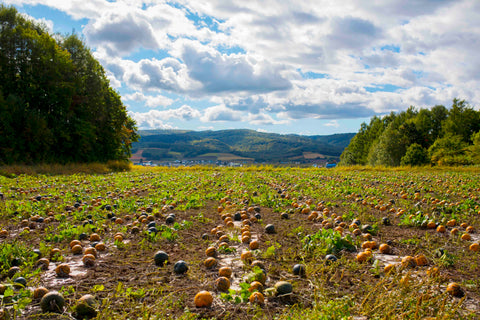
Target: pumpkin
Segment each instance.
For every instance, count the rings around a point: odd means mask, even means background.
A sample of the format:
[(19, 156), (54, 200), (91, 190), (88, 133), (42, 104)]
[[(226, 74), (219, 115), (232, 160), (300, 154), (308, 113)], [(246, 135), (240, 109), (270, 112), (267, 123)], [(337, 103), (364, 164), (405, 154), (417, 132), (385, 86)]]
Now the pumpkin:
[(475, 233), (475, 230), (473, 226), (469, 226), (466, 228), (466, 232), (471, 233)]
[(54, 249), (51, 249), (50, 254), (50, 258), (51, 260), (55, 260), (59, 258), (61, 256), (61, 252), (60, 249), (56, 248), (52, 248)]
[(230, 287), (230, 280), (226, 277), (220, 277), (216, 279), (215, 283), (218, 290), (223, 292), (227, 292)]
[(461, 298), (464, 296), (464, 292), (458, 283), (454, 282), (448, 284), (446, 290), (451, 296)]
[(445, 224), (449, 227), (454, 227), (456, 224), (457, 223), (455, 219), (451, 219), (453, 220), (450, 220)]
[(458, 228), (453, 228), (450, 232), (451, 235), (455, 235), (459, 233), (459, 232)]
[(250, 295), (249, 300), (250, 303), (255, 304), (263, 305), (265, 301), (264, 302), (264, 297), (262, 293), (257, 291), (255, 292), (254, 292)]
[(197, 293), (194, 298), (194, 303), (196, 307), (209, 307), (211, 306), (213, 302), (213, 298), (212, 294), (208, 291), (201, 291)]
[(205, 251), (206, 256), (210, 257), (214, 257), (216, 254), (216, 248), (212, 246), (210, 247), (208, 247)]
[(353, 230), (352, 233), (356, 236), (360, 236), (362, 233), (360, 229), (357, 228)]
[(418, 266), (424, 266), (428, 264), (428, 260), (427, 259), (423, 254), (420, 254), (415, 256), (415, 261)]
[(100, 242), (95, 245), (95, 249), (99, 252), (102, 252), (106, 250), (106, 247), (104, 243)]
[(14, 284), (14, 287), (19, 288), (26, 288), (27, 284), (27, 282), (25, 278), (23, 277), (18, 277), (13, 280)]
[(329, 264), (337, 261), (337, 257), (336, 256), (332, 254), (329, 254), (325, 256), (326, 263)]
[(266, 270), (265, 266), (263, 262), (258, 260), (255, 260), (251, 262), (251, 266), (254, 267), (258, 267), (263, 270)]
[(433, 220), (429, 220), (431, 221), (428, 221), (427, 226), (428, 229), (435, 229), (437, 225), (436, 224)]
[(394, 267), (395, 269), (395, 264), (387, 264), (384, 268), (384, 272), (387, 273), (392, 272), (390, 271), (395, 270)]
[(206, 259), (205, 259), (204, 263), (205, 267), (207, 267), (209, 269), (214, 268), (217, 264), (217, 260), (215, 258), (211, 257), (210, 257)]
[(410, 256), (406, 256), (402, 258), (401, 263), (403, 267), (412, 267), (412, 268), (416, 266), (416, 261), (414, 257)]
[(293, 274), (301, 277), (305, 276), (306, 272), (306, 270), (305, 265), (301, 264), (295, 264), (292, 269)]
[(220, 237), (219, 240), (221, 242), (229, 242), (230, 239), (229, 238), (227, 235), (224, 235)]
[(74, 246), (77, 245), (81, 245), (81, 242), (78, 240), (72, 240), (69, 245), (72, 250)]
[(370, 258), (370, 254), (364, 251), (365, 252), (361, 252), (357, 254), (356, 259), (358, 262), (362, 263), (366, 261)]
[(88, 247), (90, 248), (85, 249), (84, 253), (85, 255), (90, 254), (94, 256), (96, 258), (98, 255), (97, 250), (93, 247)]
[(255, 290), (261, 292), (263, 292), (264, 288), (264, 286), (261, 282), (257, 281), (252, 281), (248, 290), (251, 292), (254, 292)]
[(442, 225), (438, 225), (437, 229), (435, 230), (439, 233), (445, 233), (446, 231), (446, 230), (445, 226)]
[(96, 259), (94, 255), (90, 254), (85, 254), (82, 259), (82, 261), (85, 267), (93, 267), (95, 264)]
[(277, 295), (283, 295), (292, 293), (293, 289), (292, 285), (290, 282), (284, 281), (278, 281), (274, 286)]
[(83, 253), (83, 248), (82, 246), (77, 244), (78, 245), (74, 245), (71, 249), (71, 250), (74, 255), (78, 255)]
[(476, 252), (478, 252), (480, 249), (480, 244), (478, 243), (473, 243), (469, 246), (469, 250)]
[(77, 302), (75, 309), (77, 317), (77, 318), (81, 319), (85, 319), (85, 318), (89, 319), (93, 318), (97, 316), (96, 305), (97, 304), (95, 299), (92, 295), (88, 294), (86, 294), (81, 297)]
[(41, 299), (40, 304), (41, 308), (44, 313), (51, 312), (61, 313), (63, 310), (65, 304), (65, 300), (63, 296), (59, 293), (55, 291), (53, 291), (45, 294)]
[(230, 278), (232, 274), (233, 273), (232, 268), (228, 267), (221, 267), (219, 270), (219, 275), (223, 277)]
[(276, 233), (275, 226), (272, 224), (267, 224), (265, 227), (265, 232), (268, 234), (272, 234)]
[(229, 248), (229, 246), (227, 242), (222, 242), (220, 243), (219, 244), (219, 249), (223, 249), (224, 250), (228, 248)]
[(48, 270), (49, 264), (49, 260), (46, 258), (40, 258), (36, 263), (36, 267), (41, 269), (42, 270)]
[(249, 247), (252, 251), (253, 250), (259, 249), (259, 242), (258, 240), (254, 240), (250, 242)]
[(90, 241), (93, 242), (97, 242), (101, 240), (100, 236), (96, 233), (92, 233), (89, 238)]
[(379, 252), (383, 254), (387, 254), (391, 253), (391, 248), (388, 244), (384, 243), (379, 246)]
[(183, 274), (187, 272), (188, 270), (188, 266), (186, 262), (182, 260), (178, 260), (174, 265), (174, 272), (177, 274)]
[(64, 277), (62, 278), (68, 277), (71, 271), (69, 265), (67, 264), (63, 263), (61, 264), (60, 264), (55, 268), (55, 272), (58, 277)]
[(44, 287), (38, 287), (33, 290), (33, 299), (37, 299), (36, 300), (40, 299), (46, 294), (50, 291)]
[(241, 243), (248, 244), (249, 244), (251, 240), (250, 236), (242, 236), (241, 241), (243, 242)]
[(251, 251), (243, 251), (241, 255), (241, 260), (245, 261), (249, 261), (253, 260), (253, 255)]
[(155, 265), (160, 266), (164, 266), (168, 261), (169, 257), (167, 253), (163, 251), (160, 250), (155, 253), (154, 258)]
[(461, 239), (467, 241), (471, 240), (471, 237), (469, 233), (464, 233), (461, 237)]

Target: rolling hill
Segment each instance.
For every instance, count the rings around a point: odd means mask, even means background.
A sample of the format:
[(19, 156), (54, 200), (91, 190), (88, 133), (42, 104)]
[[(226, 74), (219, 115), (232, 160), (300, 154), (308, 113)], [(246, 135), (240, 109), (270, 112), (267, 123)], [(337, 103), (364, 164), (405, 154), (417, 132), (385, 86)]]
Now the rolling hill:
[(200, 160), (221, 161), (235, 161), (265, 163), (304, 162), (337, 160), (355, 133), (349, 133), (319, 136), (285, 135), (270, 133), (266, 133), (243, 129), (236, 130), (202, 131), (168, 130), (139, 130), (141, 139), (132, 145), (132, 161), (136, 162), (140, 160), (149, 161)]

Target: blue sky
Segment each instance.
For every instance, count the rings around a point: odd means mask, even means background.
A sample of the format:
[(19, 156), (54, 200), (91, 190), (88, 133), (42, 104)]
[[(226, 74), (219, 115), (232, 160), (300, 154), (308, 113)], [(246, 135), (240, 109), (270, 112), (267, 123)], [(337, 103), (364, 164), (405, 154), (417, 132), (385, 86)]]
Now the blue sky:
[(231, 1), (225, 0), (179, 0), (175, 1), (139, 0), (108, 1), (102, 0), (5, 0), (5, 4), (15, 6), (20, 12), (46, 24), (53, 33), (65, 34), (75, 32), (81, 36), (104, 67), (113, 87), (121, 94), (124, 103), (140, 129), (187, 129), (192, 130), (246, 128), (268, 132), (316, 135), (358, 131), (361, 122), (368, 122), (371, 117), (404, 110), (412, 105), (418, 108), (430, 108), (438, 104), (449, 106), (454, 98), (464, 99), (477, 109), (480, 91), (480, 0), (401, 0), (367, 1), (343, 0), (336, 1), (298, 0)]

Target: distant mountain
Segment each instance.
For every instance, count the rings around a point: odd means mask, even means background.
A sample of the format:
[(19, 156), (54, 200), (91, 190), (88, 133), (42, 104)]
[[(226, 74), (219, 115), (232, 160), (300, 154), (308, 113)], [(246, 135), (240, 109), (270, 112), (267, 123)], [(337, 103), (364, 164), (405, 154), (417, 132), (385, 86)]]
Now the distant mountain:
[(339, 156), (348, 145), (355, 133), (349, 133), (319, 136), (285, 135), (259, 132), (251, 130), (242, 129), (238, 130), (202, 131), (168, 130), (139, 130), (140, 137), (139, 142), (132, 144), (132, 161), (157, 161), (190, 160), (233, 161), (262, 162), (274, 163), (289, 162), (304, 162), (338, 160)]

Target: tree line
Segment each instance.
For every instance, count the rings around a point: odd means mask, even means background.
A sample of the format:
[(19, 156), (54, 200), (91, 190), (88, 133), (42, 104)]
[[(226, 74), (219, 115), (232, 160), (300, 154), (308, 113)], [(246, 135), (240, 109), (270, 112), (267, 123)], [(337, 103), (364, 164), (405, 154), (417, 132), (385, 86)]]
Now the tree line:
[(410, 107), (405, 111), (398, 113), (393, 112), (388, 115), (381, 117), (376, 116), (371, 119), (369, 124), (363, 123), (359, 131), (353, 138), (342, 154), (340, 164), (345, 165), (355, 165), (390, 166), (409, 165), (413, 166), (422, 165), (441, 165), (450, 166), (480, 164), (480, 112), (475, 110), (464, 100), (454, 99), (451, 108), (447, 109), (444, 105), (437, 105), (430, 109), (422, 109), (418, 110), (414, 107)]
[(20, 163), (32, 164), (43, 163), (102, 162), (127, 159), (130, 155), (131, 143), (138, 140), (135, 122), (129, 117), (118, 93), (111, 88), (103, 68), (80, 38), (74, 34), (63, 36), (50, 34), (44, 25), (25, 19), (15, 8), (0, 5), (0, 162), (5, 164)]

